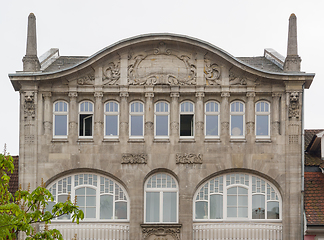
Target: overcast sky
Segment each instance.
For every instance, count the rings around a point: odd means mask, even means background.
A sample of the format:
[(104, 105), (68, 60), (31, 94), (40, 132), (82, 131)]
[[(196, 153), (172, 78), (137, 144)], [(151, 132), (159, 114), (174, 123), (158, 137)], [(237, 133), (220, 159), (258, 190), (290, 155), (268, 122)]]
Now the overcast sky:
[(0, 2), (0, 48), (2, 56), (0, 60), (0, 105), (1, 109), (0, 132), (0, 153), (6, 142), (8, 151), (13, 155), (19, 155), (19, 94), (15, 92), (8, 77), (8, 73), (13, 73), (22, 69), (22, 59), (25, 54), (26, 44), (27, 21), (29, 13), (33, 12), (36, 16), (37, 25), (38, 57), (51, 48), (59, 48), (61, 56), (77, 55), (82, 56), (89, 56), (105, 47), (125, 38), (148, 33), (173, 33), (182, 34), (201, 39), (219, 47), (237, 57), (263, 56), (264, 48), (272, 48), (286, 56), (288, 25), (288, 20), (291, 13), (295, 13), (297, 17), (298, 39), (299, 54), (302, 59), (302, 72), (317, 73), (310, 89), (306, 90), (305, 101), (305, 128), (324, 128), (324, 111), (320, 108), (323, 101), (324, 79), (323, 55), (324, 31), (324, 22), (323, 18), (324, 0), (273, 0), (269, 1), (257, 0), (188, 0), (184, 1), (176, 0), (165, 0), (161, 1), (149, 0), (100, 1), (92, 0), (57, 0), (53, 1), (39, 0), (12, 0)]

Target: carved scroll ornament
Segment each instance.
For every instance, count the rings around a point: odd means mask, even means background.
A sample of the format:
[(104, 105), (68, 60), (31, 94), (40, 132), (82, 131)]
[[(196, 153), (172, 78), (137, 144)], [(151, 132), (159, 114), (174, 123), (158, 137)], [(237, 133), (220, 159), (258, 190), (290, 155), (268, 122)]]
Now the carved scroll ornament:
[(211, 64), (209, 60), (205, 59), (204, 75), (206, 80), (207, 80), (209, 85), (219, 85), (221, 84), (221, 80), (219, 80), (221, 74), (220, 67), (215, 63)]
[(122, 157), (122, 162), (120, 163), (125, 164), (146, 164), (147, 162), (147, 155), (143, 153), (139, 154), (123, 154)]
[(157, 239), (176, 240), (180, 240), (180, 230), (181, 226), (180, 224), (164, 225), (159, 224), (157, 225), (146, 225), (148, 226), (142, 225), (142, 227), (143, 239), (146, 240)]
[(120, 72), (119, 61), (116, 65), (114, 62), (110, 62), (107, 67), (103, 69), (103, 78), (102, 76), (103, 84), (106, 85), (118, 85), (119, 83), (120, 76)]
[(132, 62), (128, 67), (128, 83), (131, 85), (155, 85), (159, 84), (170, 85), (192, 85), (196, 84), (196, 67), (191, 61), (190, 57), (186, 55), (173, 53), (170, 49), (166, 48), (165, 42), (160, 42), (158, 47), (137, 55), (133, 57), (131, 55), (129, 62)]
[(197, 154), (185, 153), (183, 154), (176, 154), (176, 164), (202, 164), (202, 156), (201, 154)]
[(77, 83), (80, 85), (93, 85), (95, 80), (95, 78), (94, 73), (89, 73), (91, 74), (88, 74), (77, 79)]

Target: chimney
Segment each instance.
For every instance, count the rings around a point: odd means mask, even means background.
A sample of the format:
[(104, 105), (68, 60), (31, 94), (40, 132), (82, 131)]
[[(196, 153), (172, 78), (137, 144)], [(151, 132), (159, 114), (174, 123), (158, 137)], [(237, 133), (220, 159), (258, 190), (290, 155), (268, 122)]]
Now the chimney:
[(27, 39), (26, 54), (22, 59), (23, 63), (23, 71), (26, 72), (35, 72), (40, 71), (40, 65), (39, 60), (37, 56), (37, 49), (36, 28), (36, 18), (34, 14), (30, 12), (28, 19)]
[(300, 67), (301, 59), (298, 55), (297, 36), (297, 21), (296, 16), (293, 12), (290, 16), (289, 21), (288, 41), (287, 48), (287, 56), (284, 63), (284, 72), (300, 72)]

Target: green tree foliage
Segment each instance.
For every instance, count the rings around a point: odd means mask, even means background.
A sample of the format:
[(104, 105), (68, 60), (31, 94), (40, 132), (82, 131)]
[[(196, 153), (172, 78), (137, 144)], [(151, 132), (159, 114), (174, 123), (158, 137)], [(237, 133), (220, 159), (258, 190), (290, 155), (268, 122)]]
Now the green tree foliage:
[[(54, 200), (52, 194), (45, 188), (43, 184), (31, 192), (29, 190), (21, 190), (21, 188), (16, 192), (14, 196), (8, 191), (10, 177), (6, 174), (10, 172), (12, 173), (14, 169), (13, 158), (5, 153), (0, 155), (0, 233), (0, 240), (15, 239), (19, 232), (23, 232), (27, 235), (27, 239), (63, 239), (61, 234), (57, 229), (49, 230), (47, 225), (55, 218), (67, 214), (71, 214), (72, 221), (77, 223), (85, 217), (83, 213), (69, 198), (65, 203), (59, 202), (55, 204), (51, 211), (46, 210), (47, 203)], [(41, 231), (36, 231), (34, 225), (38, 223), (45, 223), (45, 228)]]

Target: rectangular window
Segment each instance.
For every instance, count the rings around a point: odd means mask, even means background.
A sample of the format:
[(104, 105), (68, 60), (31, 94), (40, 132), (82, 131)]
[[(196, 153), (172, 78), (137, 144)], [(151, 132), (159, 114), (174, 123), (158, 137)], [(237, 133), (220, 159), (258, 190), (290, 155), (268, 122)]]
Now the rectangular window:
[(92, 119), (93, 115), (91, 114), (80, 114), (80, 121), (79, 136), (92, 136)]
[(106, 115), (105, 124), (106, 122), (105, 130), (106, 130), (105, 134), (107, 137), (111, 137), (119, 135), (118, 134), (118, 116), (116, 115)]
[(67, 115), (55, 115), (54, 122), (54, 135), (57, 136), (66, 136), (67, 134)]
[(194, 136), (193, 127), (193, 121), (194, 115), (180, 115), (180, 136)]

